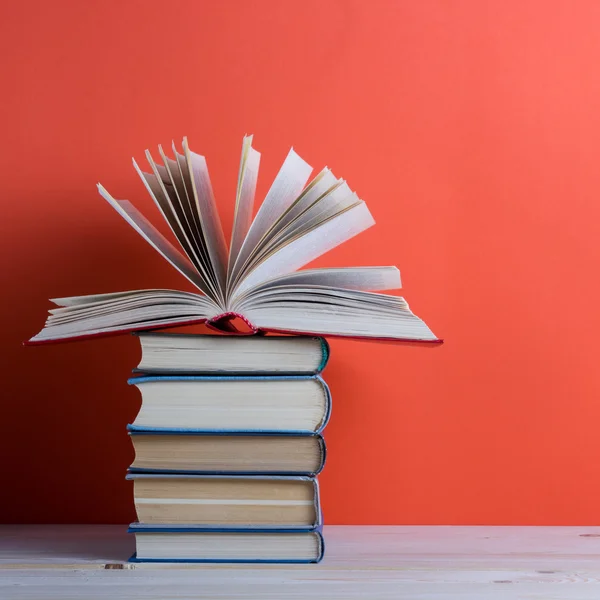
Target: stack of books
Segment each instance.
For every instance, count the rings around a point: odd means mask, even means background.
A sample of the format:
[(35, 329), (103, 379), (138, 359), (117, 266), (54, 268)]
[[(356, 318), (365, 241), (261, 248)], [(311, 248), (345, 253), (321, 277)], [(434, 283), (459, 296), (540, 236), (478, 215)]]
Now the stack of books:
[[(27, 343), (39, 344), (200, 324), (229, 336), (140, 334), (144, 358), (133, 381), (143, 395), (142, 409), (129, 431), (137, 454), (128, 477), (133, 480), (138, 521), (132, 528), (137, 540), (137, 560), (314, 561), (322, 557), (321, 515), (316, 475), (324, 465), (325, 445), (320, 434), (330, 416), (330, 393), (319, 375), (327, 359), (327, 347), (320, 335), (437, 344), (441, 342), (400, 296), (381, 293), (401, 288), (400, 272), (392, 266), (301, 269), (316, 259), (375, 224), (365, 202), (327, 167), (311, 178), (312, 167), (291, 149), (257, 211), (254, 202), (261, 154), (252, 147), (252, 135), (243, 139), (231, 236), (226, 241), (204, 156), (192, 152), (185, 137), (179, 149), (173, 142), (170, 157), (158, 146), (159, 162), (146, 150), (149, 172), (145, 172), (133, 161), (136, 172), (172, 234), (169, 240), (128, 201), (116, 199), (99, 183), (99, 195), (165, 260), (185, 279), (194, 291), (158, 288), (57, 298), (42, 330)], [(266, 331), (281, 337), (264, 337)]]
[(317, 562), (323, 557), (322, 518), (317, 477), (325, 463), (325, 443), (321, 433), (329, 418), (331, 406), (330, 391), (320, 375), (330, 355), (324, 338), (292, 336), (260, 336), (242, 337), (156, 333), (139, 334), (143, 357), (134, 377), (129, 382), (140, 390), (143, 404), (129, 431), (136, 456), (126, 478), (132, 480), (138, 521), (129, 527), (136, 538), (136, 554), (131, 560), (147, 562), (271, 562), (290, 563)]

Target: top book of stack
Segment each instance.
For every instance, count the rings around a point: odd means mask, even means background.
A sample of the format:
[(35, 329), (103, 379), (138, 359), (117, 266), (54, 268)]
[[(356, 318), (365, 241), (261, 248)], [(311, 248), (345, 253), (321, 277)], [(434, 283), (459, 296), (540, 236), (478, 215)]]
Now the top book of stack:
[(425, 323), (413, 314), (403, 298), (376, 292), (401, 288), (400, 274), (396, 267), (363, 267), (299, 269), (375, 224), (367, 206), (344, 181), (325, 168), (308, 183), (312, 169), (292, 148), (254, 218), (254, 202), (260, 155), (252, 146), (252, 136), (243, 139), (231, 240), (228, 248), (219, 217), (205, 159), (191, 151), (184, 137), (181, 152), (173, 145), (171, 158), (158, 146), (162, 165), (145, 151), (151, 172), (143, 172), (134, 160), (135, 169), (180, 246), (178, 250), (128, 200), (115, 200), (103, 186), (98, 184), (100, 194), (136, 232), (196, 288), (195, 292), (160, 289), (150, 289), (56, 299), (43, 330), (29, 341), (33, 344), (201, 323), (225, 333), (251, 334), (260, 331), (384, 339), (409, 342), (440, 342)]
[(328, 344), (324, 338), (304, 336), (239, 336), (235, 337), (220, 335), (196, 335), (160, 332), (142, 332), (138, 334), (142, 352), (141, 360), (134, 372), (155, 375), (277, 375), (316, 375), (321, 373), (327, 364), (330, 352)]

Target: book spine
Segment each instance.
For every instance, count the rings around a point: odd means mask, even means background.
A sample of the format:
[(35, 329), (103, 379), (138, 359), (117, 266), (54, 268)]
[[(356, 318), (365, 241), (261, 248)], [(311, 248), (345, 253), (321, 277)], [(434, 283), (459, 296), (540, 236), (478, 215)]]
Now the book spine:
[(321, 506), (320, 495), (320, 490), (318, 480), (315, 476), (312, 481), (313, 481), (314, 495), (313, 497), (314, 501), (314, 506), (316, 517), (314, 525), (315, 529), (322, 528), (323, 524), (323, 515)]
[(321, 434), (317, 434), (319, 438), (319, 442), (321, 451), (321, 460), (320, 464), (318, 468), (313, 475), (315, 476), (321, 473), (324, 468), (326, 462), (327, 456), (327, 449), (326, 445), (325, 440)]
[(322, 531), (322, 527), (319, 527), (314, 534), (318, 536), (319, 544), (319, 552), (317, 558), (310, 562), (319, 563), (324, 558), (325, 550), (325, 540)]
[(320, 374), (326, 367), (329, 360), (330, 354), (330, 349), (329, 345), (327, 341), (324, 337), (319, 337), (317, 338), (320, 342), (322, 356), (321, 361), (315, 373), (316, 374)]
[(316, 428), (316, 433), (321, 433), (327, 425), (330, 419), (332, 410), (332, 400), (331, 393), (329, 387), (319, 374), (313, 377), (321, 384), (325, 397), (325, 411), (323, 419), (321, 423), (317, 429)]
[[(211, 318), (206, 321), (206, 326), (211, 329), (217, 332), (239, 335), (249, 335), (262, 334), (243, 314), (230, 311), (231, 312), (226, 312)], [(236, 319), (239, 319), (244, 322), (249, 329), (249, 331), (242, 331), (236, 328), (232, 322)]]

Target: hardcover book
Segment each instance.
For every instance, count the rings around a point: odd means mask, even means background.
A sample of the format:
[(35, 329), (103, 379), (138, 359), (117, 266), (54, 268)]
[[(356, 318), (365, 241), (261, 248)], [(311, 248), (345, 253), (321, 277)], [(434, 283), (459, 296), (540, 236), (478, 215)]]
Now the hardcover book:
[(326, 167), (308, 183), (312, 169), (292, 148), (253, 219), (260, 154), (252, 147), (252, 136), (243, 139), (232, 231), (228, 248), (219, 217), (205, 158), (191, 151), (184, 137), (181, 151), (173, 144), (171, 158), (159, 147), (160, 164), (146, 151), (150, 172), (143, 172), (134, 159), (135, 170), (177, 241), (178, 249), (127, 200), (117, 200), (99, 183), (98, 192), (123, 219), (191, 284), (196, 291), (149, 289), (55, 299), (56, 308), (51, 310), (43, 330), (30, 340), (30, 344), (200, 323), (204, 323), (219, 331), (250, 334), (262, 331), (386, 339), (413, 342), (439, 342), (425, 322), (414, 315), (403, 298), (379, 292), (401, 288), (400, 274), (396, 267), (354, 267), (299, 270), (304, 266), (375, 224), (367, 206), (343, 179), (338, 178)]
[(320, 528), (303, 532), (284, 530), (280, 531), (266, 530), (232, 530), (222, 531), (195, 529), (169, 528), (140, 528), (133, 524), (128, 531), (136, 536), (136, 553), (130, 558), (130, 562), (173, 563), (267, 563), (288, 564), (317, 563), (324, 557), (324, 541)]
[(240, 375), (297, 375), (321, 373), (326, 366), (329, 356), (329, 346), (323, 337), (293, 336), (245, 336), (201, 335), (155, 332), (137, 333), (142, 352), (141, 362), (133, 372), (152, 374), (211, 374)]
[(322, 525), (318, 483), (315, 477), (255, 476), (238, 477), (215, 475), (145, 474), (129, 473), (126, 479), (134, 481), (134, 498), (138, 522), (138, 526), (192, 526), (219, 530), (236, 529), (261, 529), (310, 531)]
[(326, 446), (323, 437), (318, 434), (299, 435), (295, 434), (277, 434), (265, 435), (248, 432), (238, 434), (174, 431), (129, 431), (136, 458), (128, 470), (132, 473), (154, 472), (188, 474), (260, 475), (266, 474), (315, 476), (323, 469), (326, 457)]
[(241, 433), (320, 433), (326, 425), (331, 413), (331, 398), (328, 386), (320, 376), (194, 376), (175, 375), (171, 376), (145, 376), (130, 378), (129, 384), (134, 385), (140, 390), (142, 397), (142, 406), (133, 424), (128, 426), (130, 431), (202, 432)]

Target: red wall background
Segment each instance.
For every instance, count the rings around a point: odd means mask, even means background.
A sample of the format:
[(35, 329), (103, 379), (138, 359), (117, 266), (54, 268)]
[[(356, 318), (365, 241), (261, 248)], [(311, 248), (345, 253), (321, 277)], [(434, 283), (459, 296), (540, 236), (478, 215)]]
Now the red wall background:
[(327, 164), (368, 202), (378, 225), (320, 260), (319, 265), (397, 264), (402, 271), (406, 299), (447, 343), (436, 350), (334, 340), (333, 358), (325, 374), (334, 396), (334, 414), (326, 433), (330, 456), (321, 480), (328, 523), (421, 524), (599, 524), (600, 376), (598, 367), (600, 232), (600, 3), (593, 1), (262, 1), (27, 1), (2, 4), (0, 19), (2, 213), (0, 242), (2, 318), (1, 518), (7, 522), (126, 522), (134, 518), (130, 488), (123, 478), (133, 454), (124, 428), (139, 408), (139, 397), (124, 382), (139, 359), (136, 340), (126, 337), (34, 348), (19, 345), (42, 327), (50, 297), (150, 287), (188, 288), (186, 282), (157, 256), (96, 194), (96, 181), (156, 217), (130, 162), (131, 156), (188, 134), (193, 149), (206, 155), (226, 227), (230, 227), (242, 134), (252, 133), (263, 156), (259, 193), (263, 196), (291, 145), (317, 170)]

